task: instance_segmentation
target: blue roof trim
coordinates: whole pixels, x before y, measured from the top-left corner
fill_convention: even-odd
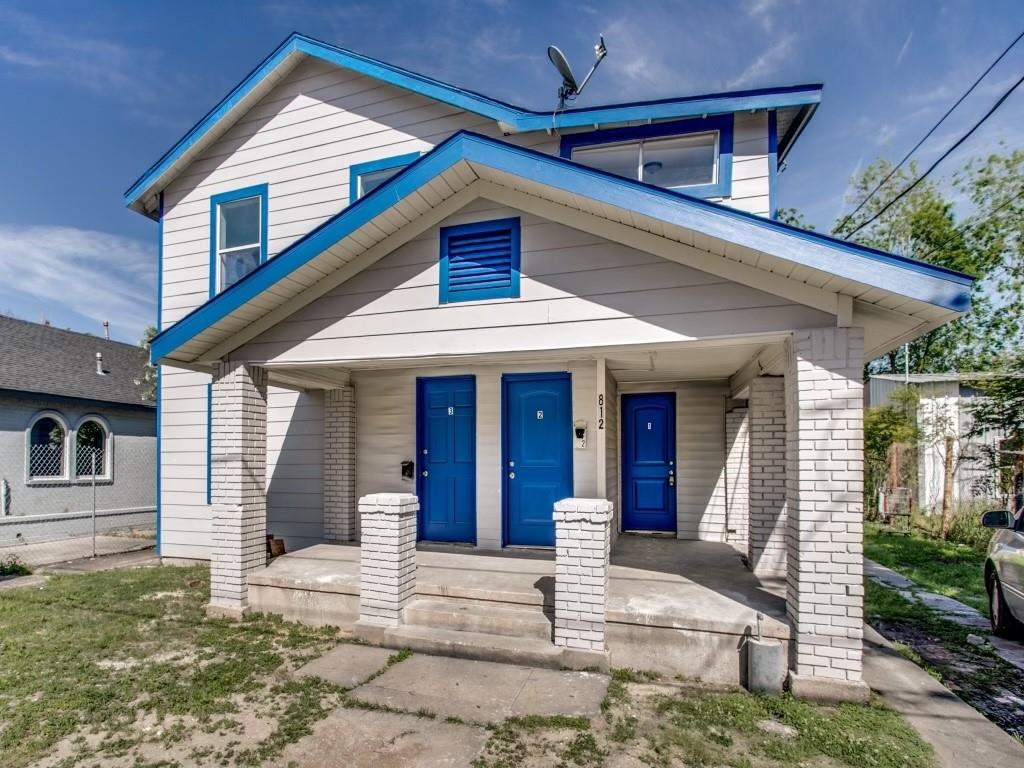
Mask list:
[[[867,263],[846,262],[844,276],[874,286],[886,281],[887,289],[958,312],[967,310],[973,278],[944,268],[848,242],[690,196],[596,170],[562,159],[468,132],[459,132],[264,264],[154,338],[151,347],[151,358],[157,361],[220,320],[431,180],[459,161],[470,161],[637,213],[760,250],[815,268],[835,272],[836,251],[858,257]]]
[[[677,118],[760,109],[813,106],[820,102],[822,85],[809,84],[599,106],[566,110],[556,114],[527,110],[475,92],[448,84],[294,32],[237,85],[124,193],[124,204],[130,206],[183,154],[201,140],[206,133],[292,54],[312,56],[506,124],[514,132],[581,127],[602,123]]]

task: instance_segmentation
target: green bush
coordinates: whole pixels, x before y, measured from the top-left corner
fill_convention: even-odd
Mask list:
[[[994,531],[981,525],[981,516],[986,511],[997,508],[995,502],[979,501],[960,505],[954,513],[948,538],[949,542],[962,544],[983,553],[986,551]],[[938,510],[929,516],[915,510],[912,516],[912,524],[915,531],[930,538],[941,538],[942,517]]]
[[[31,570],[15,555],[0,556],[0,576],[18,576],[31,574]]]

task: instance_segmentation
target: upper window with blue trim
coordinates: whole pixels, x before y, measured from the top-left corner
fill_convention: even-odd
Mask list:
[[[731,192],[731,176],[733,133],[731,116],[643,125],[562,136],[561,155],[581,164],[617,175],[701,197],[728,197]]]
[[[441,228],[440,234],[440,300],[441,304],[462,301],[520,297],[520,219],[516,217]]]
[[[363,197],[386,182],[420,157],[420,152],[410,153],[357,164],[350,166],[349,189],[350,204]]]
[[[257,268],[267,258],[267,185],[263,184],[217,195],[211,197],[211,257],[210,296],[214,295],[226,289]]]

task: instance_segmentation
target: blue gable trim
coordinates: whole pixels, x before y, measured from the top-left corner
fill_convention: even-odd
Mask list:
[[[352,165],[349,172],[349,200],[350,204],[356,201],[359,197],[357,193],[359,179],[361,175],[377,171],[406,166],[418,159],[422,153],[415,152]]]
[[[820,103],[822,85],[811,84],[711,94],[565,110],[554,116],[550,111],[526,110],[466,89],[460,88],[294,32],[272,53],[254,69],[217,105],[202,118],[124,193],[124,203],[129,206],[136,202],[163,173],[199,141],[222,119],[291,56],[302,55],[314,57],[500,122],[511,132],[521,132],[579,127],[605,123],[678,118],[743,111],[805,106],[812,108]]]
[[[677,191],[697,197],[731,197],[734,116],[731,114],[702,119],[692,119],[593,131],[562,136],[560,143],[560,157],[571,159],[575,148],[678,135],[715,131],[719,133],[718,179],[716,183],[673,188]]]
[[[794,227],[722,205],[582,166],[573,162],[467,132],[455,134],[381,186],[317,228],[275,257],[156,337],[150,350],[154,360],[162,358],[240,307],[461,160],[479,164],[555,188],[762,251],[956,311],[966,311],[973,278],[957,272]],[[839,254],[856,257],[837,261]]]
[[[268,184],[260,184],[210,196],[210,220],[209,229],[210,251],[209,294],[211,298],[218,293],[217,276],[217,223],[218,205],[251,197],[260,197],[260,264],[266,262],[268,255]]]

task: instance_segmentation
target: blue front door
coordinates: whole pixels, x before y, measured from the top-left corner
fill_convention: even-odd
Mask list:
[[[635,531],[676,531],[675,396],[674,392],[622,395],[622,477],[623,529]]]
[[[475,379],[471,376],[455,377],[422,378],[417,380],[417,487],[420,504],[418,532],[420,539],[451,542],[476,542],[475,403]]]
[[[510,374],[503,376],[504,438],[503,462],[505,519],[505,544],[512,545],[553,546],[555,542],[553,507],[555,501],[572,496],[572,435],[570,378],[568,373],[545,374]]]

